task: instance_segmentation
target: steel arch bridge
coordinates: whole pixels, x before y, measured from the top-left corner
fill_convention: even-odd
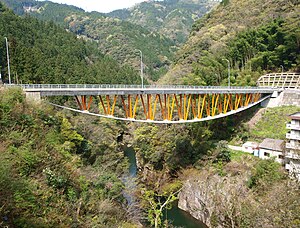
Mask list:
[[[142,87],[137,85],[81,85],[77,84],[67,85],[20,85],[28,96],[32,96],[36,98],[55,96],[73,96],[75,101],[74,104],[77,108],[54,104],[51,105],[77,112],[84,113],[95,116],[103,117],[120,120],[153,123],[184,123],[205,121],[220,118],[234,114],[249,108],[257,104],[270,97],[273,92],[278,90],[273,88],[245,87],[208,87],[186,86],[146,86]]]

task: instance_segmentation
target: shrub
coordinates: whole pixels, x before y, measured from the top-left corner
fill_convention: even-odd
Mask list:
[[[285,176],[281,168],[281,164],[278,163],[273,160],[275,159],[268,159],[266,160],[260,160],[254,168],[254,170],[248,182],[248,187],[256,189],[257,191],[261,190],[265,190],[276,182],[282,179],[284,179]]]

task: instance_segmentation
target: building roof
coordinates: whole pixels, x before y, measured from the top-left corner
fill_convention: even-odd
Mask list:
[[[275,151],[280,151],[281,153],[284,149],[284,145],[285,141],[284,140],[274,139],[273,139],[268,138],[264,139],[262,143],[259,144],[259,148],[267,149]]]
[[[293,119],[300,120],[300,112],[295,112],[297,113],[294,113],[290,115],[289,116],[290,119]]]

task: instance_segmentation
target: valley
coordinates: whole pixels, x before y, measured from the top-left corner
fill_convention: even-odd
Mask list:
[[[260,142],[269,137],[289,143],[287,126],[290,114],[300,112],[299,105],[293,101],[287,106],[268,108],[261,112],[258,106],[218,119],[194,123],[155,123],[131,122],[102,118],[53,107],[48,102],[73,107],[81,103],[72,96],[61,96],[46,98],[39,103],[28,99],[20,88],[7,86],[9,70],[13,84],[75,84],[136,85],[141,86],[141,61],[145,78],[145,86],[181,85],[200,86],[222,86],[226,92],[230,84],[233,89],[239,86],[256,87],[258,78],[269,73],[300,73],[300,67],[300,3],[296,0],[241,1],[182,0],[146,1],[133,7],[108,13],[86,12],[78,7],[44,1],[24,0],[0,0],[0,39],[4,41],[0,48],[1,81],[0,94],[0,227],[122,227],[126,228],[153,227],[197,227],[199,223],[211,227],[300,227],[300,197],[299,184],[275,158],[261,159],[251,154],[230,150],[227,145],[241,146],[248,141]],[[93,99],[87,96],[81,99],[90,113],[106,112],[110,116],[112,105],[116,115],[132,118],[144,118],[146,94],[129,98],[110,96],[96,94]],[[207,92],[207,104],[204,112],[208,117],[218,112],[224,113],[224,105],[242,107],[253,96],[247,95],[218,96]],[[174,108],[172,114],[165,115],[182,98],[178,96],[150,96],[153,105],[156,99],[155,113],[147,112],[149,118],[156,117],[180,120],[180,110]],[[202,98],[186,95],[181,106],[185,117],[194,118]],[[290,93],[297,99],[298,90],[296,81]],[[138,117],[128,111],[127,106],[137,110]],[[162,112],[169,98],[169,106],[163,116]],[[188,213],[186,223],[181,209]],[[5,43],[6,37],[9,50],[9,60]]]

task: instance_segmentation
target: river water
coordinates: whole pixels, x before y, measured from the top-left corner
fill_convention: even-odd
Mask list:
[[[178,208],[177,203],[177,201],[170,210],[166,210],[164,211],[163,220],[167,219],[169,224],[174,224],[172,225],[176,227],[189,228],[206,228],[207,226],[198,220],[197,220],[191,216],[186,212]],[[125,155],[129,160],[129,165],[130,163],[129,169],[129,173],[131,178],[136,176],[137,174],[137,166],[135,152],[133,148],[127,147],[124,151]],[[133,200],[132,196],[128,195],[124,195],[128,202],[131,203]],[[133,188],[132,184],[130,184],[131,186],[129,187]]]

